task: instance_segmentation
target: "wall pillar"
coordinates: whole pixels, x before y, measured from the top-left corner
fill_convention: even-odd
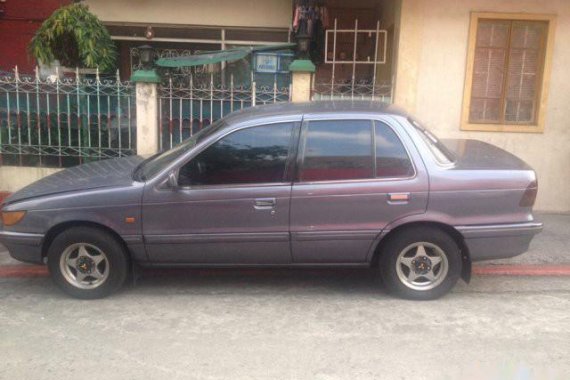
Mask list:
[[[422,8],[422,0],[402,0],[400,8],[399,33],[399,39],[397,45],[396,83],[394,87],[393,102],[412,113],[416,111],[417,91],[421,56],[424,43],[423,36],[423,32],[424,12]]]
[[[158,83],[160,83],[160,79],[155,70],[137,70],[131,77],[131,81],[136,82],[136,126],[137,130],[136,137],[137,155],[150,155],[158,152],[159,144],[158,111]]]
[[[291,99],[292,102],[307,102],[311,100],[311,90],[312,78],[316,69],[315,65],[309,60],[295,60],[290,64],[289,69],[292,74]]]

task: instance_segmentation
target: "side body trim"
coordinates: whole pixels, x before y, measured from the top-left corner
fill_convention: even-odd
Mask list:
[[[216,234],[198,234],[164,235],[145,235],[145,242],[148,244],[177,244],[200,243],[241,242],[285,242],[289,241],[289,235],[286,231],[282,233],[238,233]]]
[[[455,226],[456,229],[466,238],[491,237],[500,236],[533,235],[541,232],[544,224],[536,222],[529,222],[527,223],[506,224],[492,225],[462,226]]]
[[[0,231],[0,241],[8,242],[14,244],[21,244],[39,246],[44,238],[43,234],[26,233],[5,231]]]

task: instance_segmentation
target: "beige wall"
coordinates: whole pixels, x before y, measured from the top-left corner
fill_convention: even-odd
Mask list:
[[[480,139],[497,145],[521,157],[537,171],[539,180],[539,192],[536,209],[548,211],[570,212],[570,69],[570,0],[403,0],[398,57],[398,66],[395,102],[413,113],[437,134],[443,137],[468,138]],[[545,131],[541,134],[490,132],[460,132],[461,113],[465,76],[470,11],[549,13],[557,15],[557,20],[549,97],[547,105]]]
[[[272,27],[287,28],[291,24],[292,14],[292,0],[166,0],[162,1],[150,0],[89,0],[84,1],[89,7],[101,20],[110,22],[182,24],[224,26],[263,27]]]
[[[57,172],[62,169],[49,168],[33,167],[3,166],[0,166],[0,191],[5,191],[14,192],[42,178]]]

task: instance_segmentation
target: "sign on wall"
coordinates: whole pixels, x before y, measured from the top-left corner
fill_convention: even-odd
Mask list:
[[[285,73],[289,71],[288,67],[293,55],[292,53],[255,53],[255,71],[259,73],[269,73],[273,74],[278,73]]]

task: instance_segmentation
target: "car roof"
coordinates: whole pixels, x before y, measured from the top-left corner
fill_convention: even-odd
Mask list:
[[[234,124],[254,119],[278,116],[287,116],[311,114],[337,114],[341,113],[352,114],[359,114],[368,113],[373,114],[396,115],[407,117],[408,115],[405,111],[396,106],[378,101],[349,100],[333,101],[317,101],[297,103],[287,102],[278,103],[247,108],[233,113],[224,118],[227,124]]]

